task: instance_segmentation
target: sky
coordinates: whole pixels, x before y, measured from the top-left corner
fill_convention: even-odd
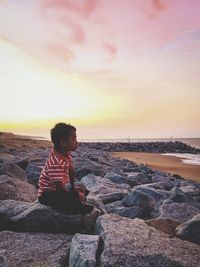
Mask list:
[[[200,0],[0,0],[0,131],[43,136],[49,136],[49,130],[58,122],[65,122],[76,126],[79,139],[126,138],[139,138],[200,137]]]

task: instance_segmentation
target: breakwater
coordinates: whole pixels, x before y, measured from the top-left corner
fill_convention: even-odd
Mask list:
[[[169,141],[171,142],[82,142],[80,143],[80,147],[86,147],[101,150],[112,152],[142,152],[161,153],[190,153],[195,154],[200,153],[200,149],[191,146],[179,141],[174,141],[176,142]]]

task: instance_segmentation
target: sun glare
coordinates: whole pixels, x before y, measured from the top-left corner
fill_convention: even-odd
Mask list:
[[[6,63],[0,70],[2,74],[1,87],[1,108],[0,117],[1,125],[7,128],[11,125],[16,126],[18,124],[22,125],[39,122],[65,119],[75,121],[79,124],[86,124],[101,121],[111,116],[116,111],[116,107],[120,101],[117,97],[112,104],[112,96],[101,94],[101,90],[93,90],[92,85],[85,79],[78,76],[78,74],[68,74],[57,70],[45,68],[41,66],[31,58],[27,56],[14,46],[2,41],[0,44],[0,60]]]

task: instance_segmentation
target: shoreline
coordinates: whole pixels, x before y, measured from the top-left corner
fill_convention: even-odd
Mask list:
[[[125,158],[138,164],[139,163],[147,164],[150,168],[167,172],[173,174],[178,174],[183,177],[190,180],[200,183],[200,165],[187,164],[181,161],[185,157],[179,157],[171,155],[163,155],[163,153],[143,152],[114,152],[108,151],[113,156],[121,158]],[[13,148],[17,149],[21,148],[26,151],[27,149],[34,148],[43,148],[43,149],[52,147],[52,143],[47,140],[35,140],[28,137],[22,136],[18,136],[11,133],[5,133],[0,136],[0,147],[2,148],[2,152],[9,153],[9,149]],[[98,147],[99,143],[91,145],[86,143],[89,148],[93,148],[103,150],[103,143]],[[84,145],[84,143],[81,144]]]
[[[167,172],[173,174],[178,174],[183,177],[190,180],[200,183],[200,166],[198,165],[186,164],[182,162],[182,159],[184,159],[184,156],[183,158],[174,156],[170,155],[164,155],[155,153],[137,152],[111,152],[112,156],[121,158],[125,158],[134,162],[138,164],[139,163],[147,164],[150,168]]]

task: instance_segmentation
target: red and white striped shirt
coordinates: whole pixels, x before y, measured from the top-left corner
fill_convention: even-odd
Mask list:
[[[66,157],[60,154],[54,150],[52,150],[51,154],[47,160],[43,169],[40,176],[38,185],[39,185],[38,193],[38,197],[42,195],[45,191],[55,191],[56,189],[55,182],[61,182],[65,187],[69,182],[69,170],[73,167],[71,155],[69,153]]]

